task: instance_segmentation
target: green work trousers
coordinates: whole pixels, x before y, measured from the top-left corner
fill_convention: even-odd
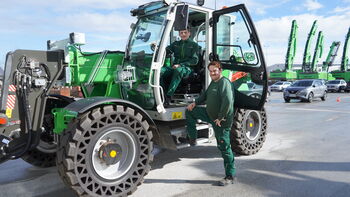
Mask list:
[[[173,96],[176,89],[181,81],[181,79],[189,75],[192,71],[192,69],[188,67],[184,66],[179,67],[175,69],[174,68],[165,66],[166,67],[162,67],[161,72],[161,84],[164,89],[165,87],[165,82],[167,79],[171,79],[170,83],[167,89],[166,94],[168,96]]]
[[[206,111],[206,108],[202,107],[196,107],[191,111],[186,110],[186,119],[188,135],[190,139],[195,139],[197,138],[197,134],[196,125],[197,119],[210,123],[213,127],[215,134],[215,135],[217,142],[217,146],[220,151],[224,161],[224,165],[225,171],[226,176],[232,175],[233,177],[236,173],[234,163],[234,154],[231,149],[230,139],[230,135],[231,127],[229,127],[223,128],[216,125],[209,117]]]

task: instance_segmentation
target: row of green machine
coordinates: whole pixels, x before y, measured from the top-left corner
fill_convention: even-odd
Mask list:
[[[270,72],[269,79],[275,81],[275,80],[290,81],[300,79],[324,79],[326,80],[343,79],[350,82],[349,50],[350,46],[350,27],[346,36],[344,45],[340,68],[337,70],[329,71],[331,66],[333,66],[334,60],[337,55],[340,44],[340,41],[333,41],[331,45],[327,56],[325,60],[322,64],[322,67],[318,67],[318,63],[321,58],[323,53],[324,37],[323,32],[319,31],[313,55],[311,49],[311,44],[313,40],[316,35],[317,29],[317,20],[313,22],[313,24],[309,33],[307,39],[303,56],[303,60],[301,68],[296,69],[293,64],[295,57],[296,53],[297,39],[297,32],[298,26],[296,20],[293,19],[289,39],[287,52],[285,62],[285,67],[281,70],[275,70]]]

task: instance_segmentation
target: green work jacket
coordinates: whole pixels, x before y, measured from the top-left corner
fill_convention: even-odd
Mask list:
[[[180,64],[182,68],[184,66],[188,67],[192,67],[197,64],[199,59],[198,57],[199,51],[199,47],[197,43],[190,39],[186,39],[188,40],[182,40],[173,42],[172,44],[167,47],[167,52],[169,53],[173,53],[174,55],[174,60],[173,64]]]
[[[216,119],[223,120],[221,123],[222,127],[226,128],[231,126],[233,122],[234,102],[234,96],[231,83],[226,77],[222,77],[218,82],[212,81],[206,91],[199,96],[195,101],[196,105],[201,104],[206,104],[206,110],[211,120],[213,121]]]

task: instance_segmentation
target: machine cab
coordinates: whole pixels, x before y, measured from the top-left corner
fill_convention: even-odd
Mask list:
[[[235,107],[260,110],[265,102],[267,87],[267,80],[265,64],[259,40],[250,17],[244,5],[240,5],[216,11],[207,8],[180,2],[166,4],[159,1],[144,5],[131,12],[138,17],[138,22],[133,27],[126,50],[123,68],[133,79],[127,83],[122,83],[121,90],[123,97],[143,107],[154,119],[163,120],[175,120],[184,118],[185,107],[207,88],[211,81],[207,69],[208,61],[217,60],[221,62],[224,69],[223,74],[232,81],[232,87],[235,93]],[[194,66],[193,71],[189,76],[182,80],[174,95],[173,105],[167,107],[163,106],[165,93],[161,83],[161,71],[163,66],[171,66],[173,59],[166,54],[166,47],[179,38],[176,25],[188,25],[191,30],[191,39],[199,45],[198,55],[199,59],[198,64]],[[254,83],[256,88],[250,89],[247,83]],[[186,18],[185,23],[179,22],[179,18]]]

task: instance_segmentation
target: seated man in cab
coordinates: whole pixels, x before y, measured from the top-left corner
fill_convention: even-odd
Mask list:
[[[174,58],[173,64],[170,67],[166,66],[162,67],[161,73],[162,77],[161,82],[163,88],[166,86],[164,80],[171,79],[168,87],[165,91],[165,104],[168,105],[170,100],[182,79],[183,78],[189,76],[192,71],[193,73],[193,67],[198,63],[199,57],[198,59],[199,48],[198,44],[189,38],[191,34],[188,26],[186,29],[178,31],[181,38],[181,40],[173,42],[172,44],[167,47],[167,54],[173,54]]]

